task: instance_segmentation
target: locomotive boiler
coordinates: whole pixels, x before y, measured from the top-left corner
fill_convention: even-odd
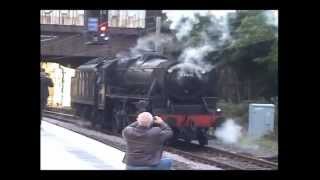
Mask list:
[[[174,140],[181,138],[187,141],[198,140],[200,145],[204,145],[208,143],[207,132],[209,128],[215,126],[217,118],[222,114],[216,111],[216,96],[215,91],[216,87],[215,82],[216,82],[215,69],[208,71],[196,65],[173,60],[154,52],[145,52],[138,55],[111,59],[100,57],[78,67],[72,80],[71,89],[71,99],[72,105],[78,115],[89,120],[97,127],[106,128],[119,132],[130,123],[134,121],[138,113],[144,111],[148,111],[155,115],[159,116],[170,125],[174,132]]]

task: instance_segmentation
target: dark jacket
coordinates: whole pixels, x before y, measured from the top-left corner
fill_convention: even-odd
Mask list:
[[[53,83],[52,80],[43,73],[41,72],[40,76],[41,84],[41,101],[46,101],[49,95],[49,91],[48,87],[53,87]]]
[[[173,133],[170,127],[165,123],[161,124],[157,126],[153,126],[149,128],[139,126],[137,121],[128,126],[123,130],[122,135],[127,144],[127,151],[123,160],[127,165],[138,166],[150,166],[159,164],[162,156],[163,146],[164,142],[171,137]]]

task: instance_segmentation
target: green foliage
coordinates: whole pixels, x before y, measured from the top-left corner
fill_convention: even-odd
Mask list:
[[[221,38],[223,31],[220,24],[219,20],[214,17],[215,16],[209,15],[205,15],[195,14],[194,19],[190,19],[185,17],[181,19],[177,26],[177,29],[185,28],[186,24],[188,26],[191,24],[192,27],[189,34],[181,39],[179,43],[181,43],[185,44],[190,47],[190,46],[194,47],[201,46],[205,44],[210,44],[216,47],[216,43],[220,40],[218,39]]]
[[[249,103],[247,102],[238,103],[226,102],[222,100],[218,102],[217,106],[223,110],[223,113],[226,118],[232,118],[237,120],[237,124],[238,123],[242,125],[246,125],[248,122],[247,123],[248,117],[248,111]]]
[[[214,63],[219,63],[228,65],[233,69],[237,77],[234,84],[250,84],[247,89],[250,95],[249,99],[255,99],[261,96],[268,97],[277,96],[278,84],[278,42],[277,27],[268,23],[266,13],[264,10],[240,10],[233,14],[228,14],[228,29],[229,29],[232,41],[221,41],[221,38],[225,30],[222,27],[220,23],[221,19],[218,19],[211,15],[204,15],[196,14],[194,18],[182,18],[175,29],[181,29],[192,26],[190,32],[177,42],[182,45],[181,48],[192,47],[198,47],[207,44],[211,45],[221,52],[211,51],[205,59]],[[261,43],[273,40],[272,45],[271,43],[266,46],[261,44]],[[177,51],[176,57],[183,51]],[[243,92],[239,92],[241,97],[244,97]]]
[[[172,21],[168,19],[167,15],[164,13],[161,20],[162,21],[161,26],[161,33],[171,33],[170,27],[172,23]]]
[[[267,19],[266,12],[262,10],[251,11],[247,11],[241,10],[243,11],[237,11],[237,13],[233,16],[229,16],[228,20],[230,28],[229,28],[233,37],[235,41],[236,42],[232,45],[233,49],[235,47],[242,47],[259,42],[276,38],[277,36],[277,27],[274,26],[267,23]]]
[[[243,81],[260,81],[260,84],[264,84],[269,87],[261,87],[262,92],[256,95],[262,95],[273,96],[277,95],[278,79],[277,72],[278,74],[278,41],[277,28],[273,25],[267,23],[267,19],[266,12],[262,10],[258,10],[256,11],[237,11],[236,15],[232,17],[229,17],[229,20],[231,33],[234,39],[234,43],[230,46],[236,50],[230,56],[228,63],[236,70],[239,75],[239,79]],[[269,53],[262,53],[258,50],[259,46],[259,42],[267,41],[273,39],[274,39],[273,43],[270,48]],[[249,58],[248,52],[242,51],[244,47],[252,46],[253,44],[257,44],[256,48],[250,48],[250,56],[255,58]],[[259,86],[258,84],[253,86]],[[259,92],[260,90],[256,90]]]

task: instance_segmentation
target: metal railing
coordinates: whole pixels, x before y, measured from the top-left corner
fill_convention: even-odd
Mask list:
[[[84,26],[84,17],[82,16],[75,17],[61,16],[41,16],[40,19],[40,23],[43,24],[48,24],[65,25],[83,26]]]

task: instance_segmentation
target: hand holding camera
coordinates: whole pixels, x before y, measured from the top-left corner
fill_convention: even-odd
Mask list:
[[[161,124],[163,123],[163,121],[160,117],[156,116],[154,116],[154,123]]]

